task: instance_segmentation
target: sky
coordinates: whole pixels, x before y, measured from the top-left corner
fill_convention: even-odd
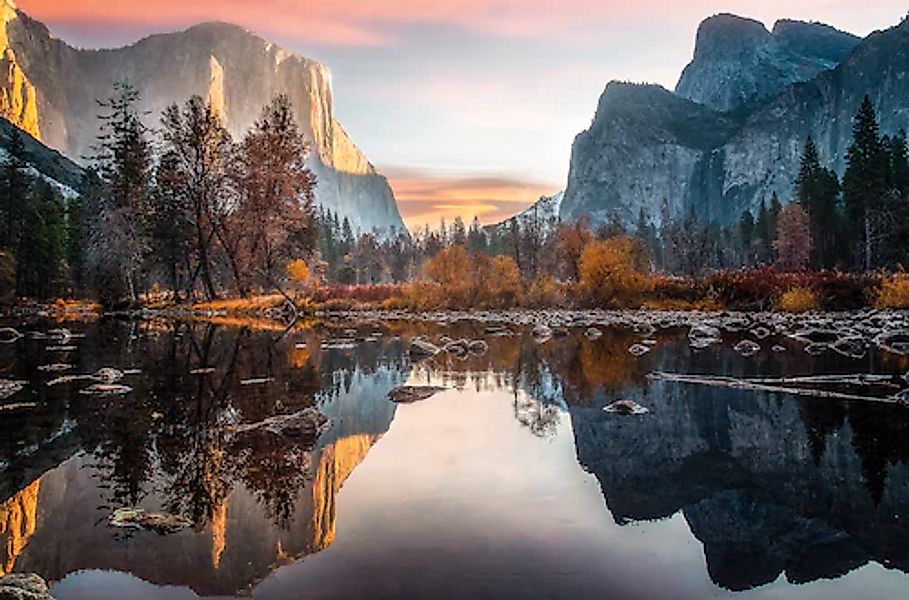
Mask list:
[[[758,19],[770,27],[779,17],[820,21],[861,36],[894,25],[907,15],[906,0],[675,0],[191,0],[17,0],[18,7],[48,25],[54,35],[80,47],[107,47],[128,44],[154,32],[178,30],[203,21],[225,21],[239,24],[291,50],[324,63],[332,70],[336,115],[357,144],[390,181],[407,224],[412,228],[461,215],[466,221],[478,216],[483,223],[495,222],[514,214],[542,196],[565,188],[573,137],[589,125],[600,94],[609,80],[657,83],[672,89],[692,54],[698,22],[714,13],[729,12]]]

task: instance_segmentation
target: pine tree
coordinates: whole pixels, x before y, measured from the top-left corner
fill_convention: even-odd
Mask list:
[[[2,181],[0,181],[0,235],[0,250],[7,250],[14,253],[17,247],[22,215],[31,183],[31,179],[27,173],[27,164],[25,158],[25,150],[22,136],[18,128],[13,128],[7,154],[8,158],[2,169]]]
[[[853,123],[853,140],[846,157],[847,166],[843,179],[843,197],[848,220],[856,266],[869,270],[875,266],[877,246],[881,232],[879,227],[881,220],[881,200],[885,193],[886,181],[886,162],[875,111],[870,99],[866,94]]]
[[[148,222],[147,217],[151,172],[151,152],[147,129],[141,120],[138,110],[139,93],[127,82],[119,82],[114,85],[114,94],[109,99],[97,102],[103,113],[99,114],[100,132],[96,145],[93,166],[97,173],[99,201],[90,203],[95,212],[85,213],[90,235],[86,258],[93,284],[103,304],[114,305],[127,301],[137,305],[145,282],[143,270],[148,253]]]
[[[738,228],[738,238],[740,243],[741,253],[741,263],[746,266],[751,266],[752,262],[752,252],[751,252],[755,229],[755,225],[753,215],[749,210],[744,210],[740,218]]]
[[[85,281],[85,247],[84,202],[82,195],[67,200],[65,211],[65,251],[66,261],[69,271],[69,279],[77,293],[84,289]]]
[[[811,138],[807,139],[796,184],[797,201],[809,216],[809,232],[814,244],[810,264],[817,269],[833,267],[839,260],[840,209],[839,204],[839,181],[834,172],[821,166],[816,148]]]
[[[18,241],[16,283],[17,295],[46,299],[59,288],[65,250],[65,230],[64,209],[62,200],[49,184],[43,181],[36,181],[31,190],[22,211]]]

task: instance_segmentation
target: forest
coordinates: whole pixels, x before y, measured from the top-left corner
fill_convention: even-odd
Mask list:
[[[91,299],[110,309],[146,306],[245,306],[227,299],[273,298],[273,304],[306,307],[351,308],[366,304],[408,309],[583,306],[677,308],[850,308],[872,304],[896,308],[909,306],[909,284],[902,274],[909,250],[909,163],[906,135],[882,136],[872,102],[867,96],[853,122],[853,138],[842,179],[822,165],[815,142],[806,139],[799,174],[787,203],[774,194],[730,227],[701,222],[694,210],[682,219],[671,219],[668,207],[656,219],[642,211],[632,228],[615,221],[594,228],[586,218],[572,224],[532,210],[496,226],[482,226],[476,217],[468,226],[461,218],[412,233],[354,232],[349,221],[314,203],[316,179],[306,164],[310,148],[286,96],[275,96],[243,139],[233,140],[215,109],[199,96],[165,109],[155,129],[146,126],[137,108],[140,93],[123,82],[99,105],[99,134],[79,195],[66,194],[32,173],[23,159],[21,137],[14,135],[0,175],[0,227],[0,299]]]

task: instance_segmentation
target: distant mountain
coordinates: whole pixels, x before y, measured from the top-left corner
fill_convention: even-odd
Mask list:
[[[759,93],[773,96],[757,101],[750,85],[760,80],[773,62],[743,60],[733,49],[753,49],[763,35],[753,22],[729,16],[715,17],[701,27],[695,59],[683,75],[679,88],[688,94],[672,93],[658,86],[609,83],[602,95],[591,127],[577,136],[573,146],[568,183],[561,211],[562,219],[574,219],[589,213],[597,223],[615,216],[631,226],[643,206],[656,223],[685,216],[692,208],[702,222],[733,223],[745,209],[754,210],[775,192],[785,202],[791,199],[803,145],[810,135],[817,143],[822,161],[842,175],[851,134],[852,119],[866,93],[877,107],[883,133],[893,134],[909,127],[909,22],[868,36],[846,54],[847,36],[821,25],[786,21],[778,23],[771,35],[775,57],[811,54],[816,59],[810,69],[776,72],[780,77],[761,86]],[[736,77],[718,77],[717,56],[739,66]],[[787,78],[806,76],[806,80],[783,84]],[[831,69],[817,69],[825,61],[833,63]],[[718,110],[734,102],[736,111]]]
[[[548,231],[553,229],[558,225],[562,201],[564,196],[564,190],[551,196],[543,196],[531,206],[514,216],[498,223],[486,226],[486,230],[502,233],[508,230],[512,223],[517,222],[522,228],[535,221]]]
[[[706,19],[699,27],[694,58],[683,72],[675,91],[679,96],[721,111],[735,110],[751,102],[758,102],[774,96],[787,85],[812,79],[822,72],[833,68],[847,56],[861,40],[856,37],[822,24],[779,20],[770,33],[760,22],[728,14],[722,14]]]
[[[43,179],[52,185],[65,198],[77,195],[81,189],[83,169],[78,165],[57,151],[45,146],[26,133],[20,131],[24,152],[24,158],[29,167],[30,174]],[[9,157],[9,152],[13,134],[17,127],[5,119],[0,118],[0,162],[5,162]]]
[[[97,133],[97,99],[109,96],[115,81],[127,80],[142,93],[141,109],[148,112],[148,124],[157,127],[161,112],[169,103],[186,101],[194,93],[210,100],[220,111],[230,132],[238,137],[250,127],[268,101],[281,92],[291,97],[298,121],[313,144],[311,167],[318,177],[317,202],[348,219],[356,230],[405,230],[392,191],[387,182],[351,140],[334,115],[330,73],[325,66],[285,50],[237,26],[220,23],[201,24],[181,32],[153,35],[125,48],[105,50],[79,50],[52,36],[44,25],[16,9],[11,0],[0,0],[0,49],[4,78],[0,78],[0,114],[49,145],[79,160],[88,155]]]

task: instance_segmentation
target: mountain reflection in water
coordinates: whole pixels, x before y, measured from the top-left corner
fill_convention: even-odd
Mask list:
[[[373,323],[302,326],[285,333],[200,323],[103,321],[69,326],[85,336],[69,356],[47,351],[47,341],[27,338],[0,348],[2,376],[31,382],[27,392],[39,406],[30,410],[0,411],[0,571],[36,571],[52,582],[59,598],[185,598],[250,594],[256,598],[296,598],[304,588],[313,597],[534,597],[610,595],[623,598],[726,596],[740,592],[775,597],[852,597],[859,586],[875,597],[897,597],[909,579],[909,411],[897,406],[796,398],[723,389],[686,387],[645,377],[653,370],[741,375],[849,372],[904,372],[907,365],[899,358],[874,352],[858,362],[835,354],[809,356],[787,341],[790,351],[744,359],[726,345],[694,352],[681,331],[663,334],[652,352],[637,359],[626,350],[641,337],[630,330],[611,330],[594,342],[577,333],[538,344],[528,334],[488,338],[489,352],[463,360],[445,356],[413,365],[405,350],[412,335],[482,338],[483,326]],[[59,361],[74,363],[73,373],[88,373],[107,366],[141,371],[123,380],[135,389],[126,396],[103,397],[80,395],[85,381],[47,387],[51,375],[37,367]],[[110,528],[106,517],[123,505],[178,513],[191,519],[195,527],[170,535]],[[316,406],[332,421],[317,441],[233,427]],[[451,389],[419,404],[398,406],[386,399],[389,391],[406,383],[444,386]],[[633,399],[653,411],[641,417],[624,417],[601,410],[617,398]],[[31,323],[25,328],[47,330],[51,323]]]

